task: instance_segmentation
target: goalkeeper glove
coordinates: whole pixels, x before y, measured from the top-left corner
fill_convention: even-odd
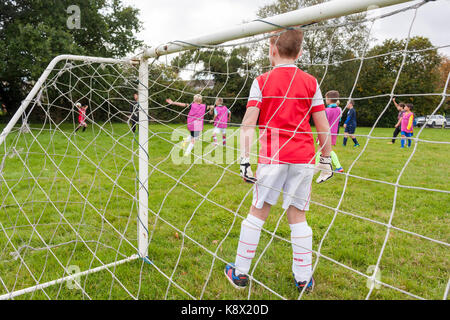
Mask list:
[[[333,176],[333,172],[331,162],[331,157],[323,157],[321,156],[318,164],[317,165],[316,163],[314,175],[320,172],[320,174],[316,182],[319,183],[325,182]]]
[[[258,180],[254,177],[252,172],[250,163],[249,158],[241,158],[240,167],[240,173],[245,182],[253,184]]]

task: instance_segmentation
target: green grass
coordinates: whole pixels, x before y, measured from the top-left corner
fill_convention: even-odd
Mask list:
[[[82,271],[102,265],[92,253],[105,264],[136,254],[137,240],[136,178],[138,163],[131,150],[137,151],[137,144],[126,125],[104,124],[103,131],[90,129],[68,140],[59,130],[33,131],[36,141],[29,135],[11,134],[0,151],[0,161],[4,160],[3,179],[0,184],[0,295],[65,276],[62,266],[78,266]],[[224,261],[234,261],[242,218],[247,215],[251,202],[251,186],[240,182],[237,164],[175,164],[172,160],[171,128],[152,124],[149,145],[150,166],[149,191],[149,231],[153,233],[148,255],[154,265],[146,264],[139,260],[83,277],[81,283],[86,295],[80,290],[70,290],[65,283],[18,297],[18,299],[84,299],[130,299],[128,292],[141,299],[191,299],[183,290],[196,298],[214,299],[295,299],[299,296],[292,282],[290,231],[279,202],[273,209],[265,225],[252,270],[254,278],[276,293],[253,281],[251,289],[236,291],[223,276]],[[316,290],[302,299],[364,299],[369,291],[363,274],[369,274],[369,268],[377,263],[387,232],[387,226],[392,215],[392,227],[380,264],[382,282],[426,299],[442,299],[449,279],[449,194],[427,190],[395,187],[399,175],[414,149],[400,149],[399,143],[388,145],[386,139],[371,139],[361,155],[367,138],[360,137],[360,148],[338,146],[334,147],[346,172],[352,165],[351,176],[335,175],[332,180],[320,185],[313,184],[312,203],[307,221],[314,231],[314,251],[334,218],[334,222],[323,243],[315,275]],[[399,185],[449,191],[449,167],[450,145],[421,142],[399,180]],[[371,299],[411,299],[408,295],[383,285],[372,292]],[[425,128],[419,138],[426,140],[450,142],[450,130]],[[44,242],[52,248],[44,250],[21,249],[22,260],[12,260],[11,252],[24,245],[35,248],[44,248]],[[393,129],[376,128],[372,137],[390,137]],[[357,135],[368,135],[370,128],[358,128]],[[62,130],[68,136],[73,129],[63,126]],[[168,277],[184,290],[169,284]],[[18,154],[11,154],[12,147],[18,150]],[[203,142],[204,151],[210,143]],[[437,243],[424,237],[445,243]]]

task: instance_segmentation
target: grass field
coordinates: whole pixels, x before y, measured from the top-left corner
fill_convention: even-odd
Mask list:
[[[137,241],[136,177],[137,171],[136,142],[125,124],[104,124],[101,129],[89,127],[86,132],[67,138],[73,128],[68,126],[58,130],[32,130],[36,138],[14,132],[0,149],[0,252],[0,295],[65,276],[62,266],[75,266],[82,271],[125,258],[136,253]],[[443,299],[449,279],[450,243],[450,194],[436,190],[450,191],[448,160],[450,156],[450,146],[446,144],[420,142],[398,182],[400,186],[410,186],[415,188],[394,187],[399,176],[414,149],[400,149],[400,144],[388,145],[386,139],[371,139],[363,153],[367,138],[359,137],[361,148],[353,148],[351,143],[345,148],[339,143],[335,149],[346,172],[352,166],[349,177],[338,175],[324,184],[314,185],[308,221],[314,232],[313,250],[317,250],[322,239],[321,256],[315,272],[316,290],[301,299],[364,299],[369,291],[364,274],[372,274],[371,266],[377,263],[386,235],[390,217],[392,226],[380,263],[380,280],[385,284],[427,299]],[[255,280],[248,290],[236,291],[223,276],[224,263],[234,261],[242,217],[246,216],[251,203],[251,187],[241,182],[238,165],[195,163],[175,164],[171,155],[172,126],[150,125],[149,231],[151,235],[149,257],[153,265],[138,260],[80,278],[82,290],[69,289],[66,283],[21,296],[17,299],[192,299],[297,299],[299,295],[292,281],[290,231],[279,202],[273,209],[266,223],[251,271]],[[450,130],[425,128],[420,136],[424,141],[450,142]],[[372,291],[371,299],[409,299],[414,298],[386,286]],[[376,128],[372,137],[390,137],[393,129]],[[357,135],[368,135],[370,128],[358,128]],[[11,253],[20,249],[20,258],[15,260]],[[202,143],[206,151],[210,142]]]

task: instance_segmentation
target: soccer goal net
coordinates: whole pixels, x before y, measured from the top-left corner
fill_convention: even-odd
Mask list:
[[[450,150],[450,130],[415,126],[410,143],[392,135],[400,113],[395,106],[401,102],[414,104],[414,115],[441,115],[448,107],[449,75],[438,71],[441,61],[439,50],[450,44],[437,46],[413,33],[416,17],[429,4],[415,1],[399,8],[389,6],[407,1],[332,1],[268,18],[263,17],[242,26],[185,41],[178,40],[153,48],[145,48],[137,58],[125,59],[61,56],[53,60],[0,135],[0,299],[447,299],[449,288],[449,193],[447,160]],[[242,182],[239,171],[240,154],[240,128],[254,79],[272,68],[268,58],[269,38],[292,29],[302,29],[304,33],[303,53],[296,66],[316,77],[322,92],[339,91],[338,107],[343,114],[329,125],[341,126],[334,149],[340,160],[333,164],[334,176],[323,184],[312,184],[308,222],[313,230],[312,267],[316,287],[312,294],[297,291],[292,278],[292,244],[285,211],[280,202],[274,206],[262,230],[261,237],[249,274],[250,282],[245,290],[235,290],[223,274],[224,267],[235,259],[241,225],[252,203],[253,186]],[[377,24],[396,16],[409,27],[404,38],[377,44],[374,39]],[[359,125],[353,135],[359,144],[342,146],[347,103],[352,99]],[[193,105],[200,98],[206,108],[194,117],[202,123],[193,129],[186,125]],[[253,170],[257,167],[259,144],[256,138],[249,154]],[[279,102],[299,98],[280,91]],[[293,131],[293,135],[318,135],[313,126],[311,132]],[[215,105],[228,107],[225,116],[221,116]],[[271,127],[270,123],[264,128],[255,128],[256,136]]]

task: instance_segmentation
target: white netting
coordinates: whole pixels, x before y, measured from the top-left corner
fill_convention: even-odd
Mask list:
[[[389,299],[393,298],[446,299],[449,290],[448,271],[448,169],[445,164],[450,145],[447,132],[423,128],[416,130],[411,151],[401,153],[386,144],[392,132],[379,127],[380,121],[391,114],[392,98],[404,99],[435,98],[431,114],[440,113],[448,97],[449,75],[445,77],[441,92],[396,92],[403,75],[417,54],[436,52],[438,47],[410,48],[415,16],[425,3],[368,19],[339,20],[302,27],[306,35],[325,35],[326,43],[319,44],[323,53],[321,60],[307,51],[297,64],[318,78],[323,93],[338,84],[329,79],[340,65],[352,64],[351,82],[340,100],[354,99],[360,111],[366,104],[377,102],[381,107],[367,128],[358,128],[357,135],[362,148],[352,150],[336,149],[346,170],[324,184],[314,185],[308,221],[314,232],[313,269],[318,286],[312,295],[299,294],[293,284],[291,270],[291,242],[284,212],[279,204],[274,207],[264,227],[256,257],[253,261],[248,289],[237,292],[222,275],[225,264],[234,261],[241,223],[251,206],[252,189],[239,178],[239,128],[253,78],[270,69],[265,59],[267,36],[260,36],[224,45],[210,46],[149,61],[149,150],[148,259],[139,260],[137,239],[139,174],[138,170],[139,130],[132,131],[139,106],[133,98],[139,87],[139,68],[136,64],[64,60],[53,70],[23,115],[23,126],[18,125],[7,136],[0,151],[0,296],[41,299],[307,299]],[[208,105],[213,105],[217,97],[222,97],[233,116],[227,132],[227,145],[218,147],[212,144],[213,129],[209,112],[205,116],[205,127],[190,157],[183,157],[187,132],[185,123],[191,101],[199,93]],[[414,11],[410,32],[401,49],[373,54],[370,40],[374,23],[403,11]],[[366,66],[374,62],[384,63],[386,57],[399,57],[389,89],[375,88],[367,95],[359,94]],[[335,41],[353,27],[362,27],[354,33],[361,42],[356,49],[350,45],[343,49],[353,51],[353,55],[338,55]],[[77,102],[88,105],[86,117],[87,129],[75,131],[78,125]],[[166,98],[189,104],[184,107],[168,106]],[[251,153],[254,164],[257,156],[256,142]],[[76,280],[66,277],[78,273]],[[179,41],[179,46],[190,45]]]

